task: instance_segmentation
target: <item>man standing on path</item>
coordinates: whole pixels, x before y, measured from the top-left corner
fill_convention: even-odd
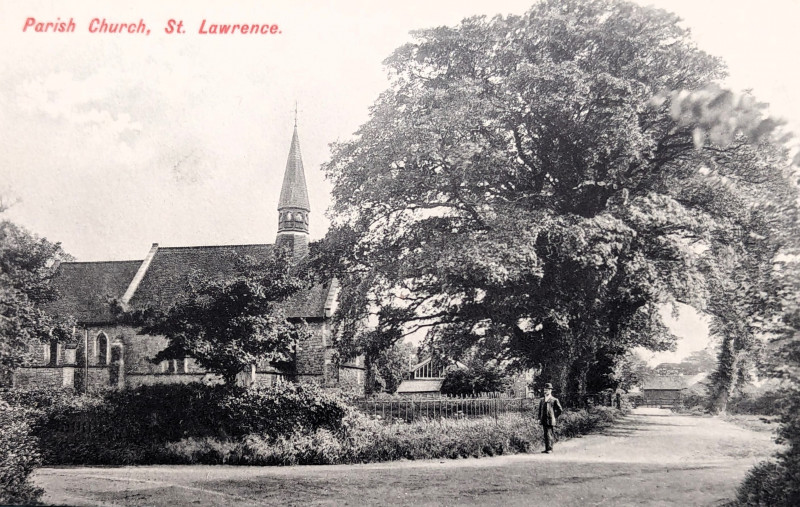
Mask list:
[[[540,401],[538,413],[539,420],[543,428],[544,434],[545,451],[542,453],[552,453],[555,439],[554,430],[558,418],[562,412],[562,408],[558,399],[552,396],[552,383],[546,383],[544,387],[544,398]]]

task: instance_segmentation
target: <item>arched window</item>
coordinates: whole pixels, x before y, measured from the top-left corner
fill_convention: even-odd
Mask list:
[[[103,333],[98,334],[96,343],[97,349],[97,365],[108,365],[108,337]]]
[[[295,217],[295,221],[298,222],[303,222],[303,214],[301,213],[296,213]]]
[[[293,214],[292,212],[288,212],[286,216],[286,220],[289,221],[293,220]]]

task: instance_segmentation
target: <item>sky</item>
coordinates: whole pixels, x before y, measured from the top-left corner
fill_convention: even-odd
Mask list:
[[[382,61],[410,38],[411,30],[457,23],[466,16],[525,13],[533,0],[453,1],[407,0],[400,2],[348,1],[153,2],[61,1],[4,1],[0,3],[0,163],[0,199],[13,204],[4,216],[53,241],[60,241],[66,251],[81,261],[142,259],[155,241],[163,246],[271,243],[277,231],[277,203],[293,128],[295,101],[298,105],[298,126],[312,209],[310,224],[312,240],[324,236],[328,223],[323,215],[330,202],[330,187],[319,167],[328,159],[330,143],[348,139],[368,117],[369,107],[388,83]],[[757,98],[770,103],[772,113],[800,126],[800,98],[794,89],[799,68],[794,58],[800,39],[795,20],[800,19],[800,0],[740,1],[661,1],[642,1],[677,13],[692,31],[699,47],[726,60],[730,73],[727,85],[736,90],[752,89]],[[210,23],[278,24],[278,33],[272,35],[202,36],[197,30],[204,19]],[[150,35],[88,33],[93,17],[113,22],[146,23]],[[75,21],[75,33],[40,33],[24,28],[28,17],[40,22]],[[183,20],[186,34],[164,33],[169,19]],[[688,319],[686,332],[705,335],[700,318]]]

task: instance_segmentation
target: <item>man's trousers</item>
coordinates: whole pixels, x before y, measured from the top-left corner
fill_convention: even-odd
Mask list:
[[[543,425],[544,440],[545,446],[545,451],[553,451],[553,445],[556,441],[554,431],[554,426],[549,426]]]

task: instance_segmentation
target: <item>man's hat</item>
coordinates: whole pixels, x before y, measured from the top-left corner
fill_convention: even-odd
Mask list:
[[[551,383],[547,383],[544,385],[544,389],[548,389],[552,390],[553,388],[552,384]]]

